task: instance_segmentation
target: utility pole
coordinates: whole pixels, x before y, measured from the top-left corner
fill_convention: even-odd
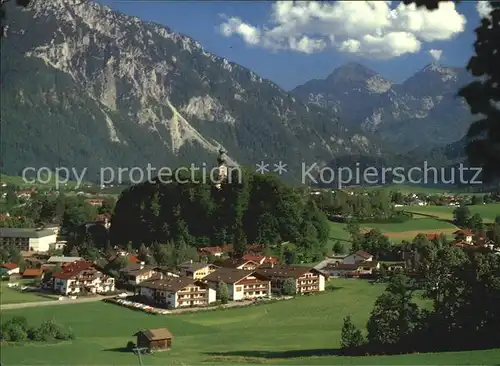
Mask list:
[[[139,359],[139,362],[140,366],[143,366],[141,355],[142,352],[148,349],[149,348],[144,347],[140,347],[136,346],[138,347],[133,348],[133,352],[134,350],[137,354]]]

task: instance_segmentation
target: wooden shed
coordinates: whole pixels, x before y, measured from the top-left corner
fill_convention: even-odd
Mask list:
[[[154,329],[148,329],[139,331],[135,335],[137,338],[137,346],[147,348],[151,351],[156,351],[169,350],[172,345],[172,339],[173,337],[169,330],[165,328],[156,328]]]

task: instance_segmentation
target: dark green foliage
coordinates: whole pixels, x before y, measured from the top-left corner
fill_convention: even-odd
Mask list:
[[[295,279],[292,278],[288,278],[283,282],[281,291],[282,295],[289,296],[294,296],[296,293],[296,283]]]
[[[220,281],[217,285],[216,294],[217,292],[216,297],[221,303],[222,304],[227,304],[229,301],[229,293],[227,285],[222,281]]]
[[[1,340],[5,341],[20,342],[24,341],[28,339],[35,341],[44,341],[44,342],[56,340],[67,340],[74,339],[75,335],[71,329],[65,329],[53,321],[45,321],[38,327],[29,327],[27,321],[24,317],[16,316],[4,322],[1,326]]]
[[[410,334],[418,327],[420,313],[417,305],[412,302],[413,287],[408,278],[403,275],[395,275],[391,279],[385,292],[377,299],[369,320],[367,324],[368,336],[369,343],[383,347],[398,344]]]
[[[18,247],[16,245],[10,244],[8,245],[2,245],[0,248],[0,261],[3,263],[11,263],[20,264],[22,260],[22,256],[20,251]]]
[[[464,206],[460,206],[462,207],[457,207],[453,212],[454,221],[455,225],[463,227],[467,226],[471,216],[471,213],[468,207]]]
[[[117,202],[110,234],[112,245],[123,246],[130,241],[135,249],[143,245],[156,248],[154,255],[157,263],[167,263],[172,256],[169,252],[177,251],[184,243],[188,248],[233,243],[238,256],[245,252],[248,245],[258,243],[268,247],[287,241],[296,245],[296,254],[303,260],[311,260],[322,256],[329,232],[328,222],[325,216],[313,203],[310,198],[285,185],[276,177],[244,172],[242,185],[238,183],[224,184],[220,190],[209,184],[188,183],[182,184],[142,183],[124,191]],[[171,243],[162,250],[155,243]],[[263,229],[259,224],[265,221],[268,225]]]
[[[337,241],[336,241],[333,246],[332,249],[333,253],[336,254],[344,254],[345,252],[345,248],[343,244],[341,242]]]
[[[345,316],[343,326],[341,332],[341,347],[344,351],[361,346],[364,342],[363,336],[360,330],[352,323],[351,317],[350,315],[346,317]]]

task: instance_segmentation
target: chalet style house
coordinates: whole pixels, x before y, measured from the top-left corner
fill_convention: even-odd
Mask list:
[[[155,275],[159,274],[159,269],[157,266],[147,265],[143,262],[138,263],[131,263],[126,267],[120,270],[120,279],[124,282],[130,285],[136,285],[140,283],[149,279]]]
[[[252,299],[262,297],[269,297],[271,294],[271,284],[269,278],[266,277],[256,272],[256,271],[233,268],[220,268],[203,278],[204,283],[205,282],[215,289],[220,281],[224,282],[227,286],[230,300],[238,301],[236,300]]]
[[[180,270],[182,275],[188,277],[195,279],[200,279],[204,277],[218,269],[219,267],[212,264],[202,263],[198,263],[190,261],[190,262],[179,265]]]
[[[322,271],[328,274],[333,277],[352,277],[367,276],[372,275],[374,271],[380,268],[380,263],[376,261],[362,261],[354,264],[342,263],[337,263],[325,266]]]
[[[361,250],[356,251],[356,252],[349,255],[344,258],[342,262],[345,264],[357,264],[355,263],[366,261],[364,262],[372,261],[373,259],[373,255]]]
[[[273,292],[280,292],[285,281],[289,278],[295,279],[297,294],[300,294],[325,291],[325,275],[320,271],[314,268],[277,265],[272,267],[261,267],[256,270],[257,273],[264,277],[270,278],[271,282],[271,287]]]
[[[220,267],[227,268],[243,270],[248,271],[253,271],[261,264],[254,261],[241,258],[243,259],[227,259],[219,263]]]
[[[198,254],[199,252],[200,256],[209,256],[211,255],[215,257],[221,257],[223,253],[223,251],[221,247],[217,246],[214,246],[210,247],[205,247],[198,249]]]
[[[84,261],[80,261],[64,266],[61,272],[53,274],[52,279],[52,288],[54,292],[65,295],[76,294],[84,292],[93,293],[93,294],[111,292],[115,290],[115,282],[114,278],[108,276],[93,268],[93,263]]]
[[[215,288],[210,288],[208,284],[193,278],[185,277],[180,277],[166,276],[159,274],[148,280],[140,283],[137,287],[140,296],[144,297],[149,303],[163,307],[172,308],[195,307],[207,306],[216,301],[216,292]]]

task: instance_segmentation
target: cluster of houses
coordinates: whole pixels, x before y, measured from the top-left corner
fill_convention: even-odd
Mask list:
[[[250,252],[237,259],[222,257],[222,253],[232,253],[231,245],[225,247],[209,247],[200,249],[200,254],[208,253],[217,259],[212,263],[206,263],[189,261],[180,265],[173,269],[154,265],[148,265],[138,259],[136,255],[119,251],[107,258],[106,263],[111,263],[122,257],[127,259],[125,267],[119,270],[115,278],[108,274],[99,261],[90,262],[78,257],[53,256],[47,259],[41,254],[24,258],[34,267],[21,272],[17,265],[10,263],[2,265],[3,270],[10,275],[41,279],[41,289],[68,296],[87,294],[108,294],[116,291],[116,286],[133,292],[138,301],[151,306],[166,308],[199,307],[206,306],[217,301],[217,287],[222,282],[227,285],[229,301],[236,301],[269,297],[275,293],[281,293],[287,279],[294,280],[297,295],[325,291],[326,274],[316,268],[305,266],[290,266],[278,264],[278,258]],[[262,249],[257,246],[251,247],[254,250]]]
[[[334,278],[338,277],[347,277],[351,278],[356,277],[369,277],[373,275],[376,270],[380,269],[380,262],[374,260],[374,256],[362,250],[359,250],[354,253],[347,255],[340,255],[329,257],[324,260],[314,267],[329,276]]]
[[[281,293],[286,280],[291,279],[295,282],[296,294],[304,294],[325,291],[326,274],[315,268],[304,266],[289,266],[276,264],[273,260],[267,260],[260,258],[254,260],[243,257],[239,259],[227,259],[213,263],[188,262],[180,265],[176,271],[167,270],[160,267],[138,263],[131,264],[120,271],[120,278],[126,281],[128,285],[133,285],[135,295],[141,302],[154,306],[170,308],[195,307],[206,306],[217,301],[217,285],[222,282],[227,286],[229,300],[236,301],[269,297],[274,293]]]

